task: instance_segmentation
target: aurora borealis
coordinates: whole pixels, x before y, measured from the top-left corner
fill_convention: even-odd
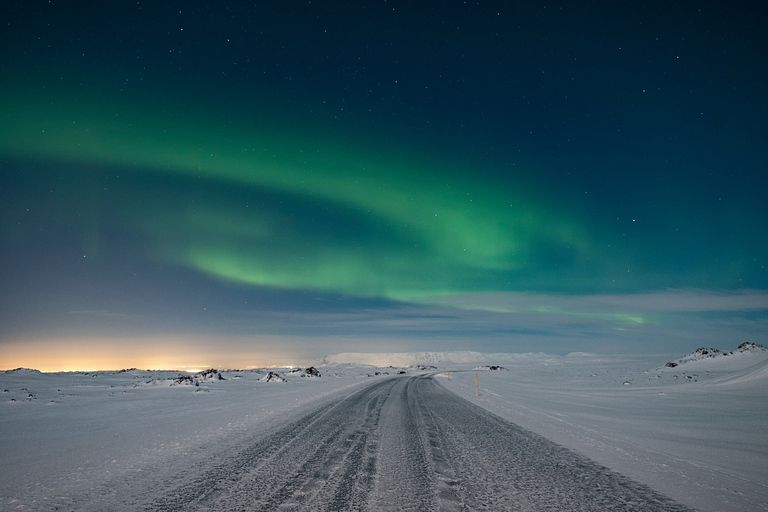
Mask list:
[[[455,292],[499,290],[527,266],[535,267],[541,244],[554,253],[566,253],[569,259],[600,258],[588,245],[588,231],[522,192],[521,187],[509,184],[503,189],[473,179],[471,172],[453,169],[449,162],[411,158],[392,159],[372,151],[356,155],[355,148],[338,147],[331,141],[267,137],[246,128],[222,129],[215,136],[205,135],[214,123],[197,125],[164,122],[147,112],[137,116],[110,108],[108,116],[79,116],[80,110],[46,113],[39,119],[30,119],[34,106],[15,101],[12,106],[24,113],[11,123],[15,129],[3,136],[8,152],[49,160],[70,159],[94,166],[120,168],[123,181],[131,181],[139,166],[141,177],[129,192],[111,183],[119,192],[106,208],[115,209],[123,197],[150,199],[138,215],[130,204],[120,205],[133,219],[125,224],[142,233],[152,256],[226,279],[250,284],[306,289],[399,299]],[[184,195],[169,189],[150,198],[135,189],[156,180],[148,189],[159,190],[164,179],[188,190]],[[218,186],[226,200],[212,198],[198,189]],[[196,196],[195,205],[189,205],[189,194]],[[286,206],[274,204],[277,196]]]
[[[765,337],[768,279],[767,213],[766,42],[753,7],[723,8],[709,4],[618,6],[608,3],[451,3],[435,8],[405,2],[206,5],[198,2],[151,4],[120,2],[93,9],[83,4],[29,2],[5,7],[0,105],[0,233],[3,239],[0,342],[13,354],[45,347],[82,347],[105,354],[131,347],[170,354],[163,364],[236,366],[277,357],[312,357],[337,351],[473,349],[487,352],[603,350],[677,350],[691,342],[682,332],[700,319],[708,332],[754,341]],[[663,293],[693,306],[669,298],[662,311],[632,297],[658,297]],[[34,355],[27,354],[1,364],[35,366]]]

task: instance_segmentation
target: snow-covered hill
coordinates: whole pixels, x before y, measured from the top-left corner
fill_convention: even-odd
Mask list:
[[[738,348],[732,351],[724,351],[714,348],[700,348],[674,362],[669,362],[665,365],[669,368],[673,368],[681,365],[704,360],[719,359],[736,356],[736,359],[743,360],[746,353],[749,358],[750,354],[763,355],[768,355],[768,349],[760,344],[745,342],[738,346]],[[746,359],[747,361],[751,361],[751,359]]]

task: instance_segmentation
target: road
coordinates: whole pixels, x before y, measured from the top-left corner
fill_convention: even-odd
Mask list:
[[[435,378],[425,375],[385,378],[345,398],[326,404],[208,467],[192,481],[182,485],[153,502],[148,510],[162,511],[293,510],[432,510],[609,511],[682,511],[687,509],[650,489],[482,409],[443,388]]]

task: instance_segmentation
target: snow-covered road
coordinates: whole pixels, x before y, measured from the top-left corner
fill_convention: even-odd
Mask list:
[[[620,510],[656,511],[689,510],[659,494],[550,441],[499,418],[446,390],[431,375],[390,377],[326,404],[262,437],[226,453],[191,478],[180,479],[175,487],[140,508],[160,511],[185,510]]]
[[[25,368],[0,372],[0,511],[108,511],[178,509],[249,509],[284,496],[295,509],[301,500],[311,508],[433,508],[541,509],[550,501],[555,508],[596,508],[589,501],[602,497],[622,507],[604,487],[639,489],[616,473],[649,487],[691,508],[708,512],[768,510],[766,454],[768,351],[760,347],[741,347],[733,352],[700,351],[665,365],[666,356],[602,356],[594,355],[498,354],[484,362],[504,362],[504,368],[465,363],[446,366],[373,367],[349,363],[321,366],[322,378],[301,368],[206,371],[193,375],[172,371],[131,369],[118,371],[43,373]],[[442,370],[433,380],[415,377]],[[266,481],[263,491],[247,490]],[[481,394],[474,393],[478,371]],[[572,498],[579,506],[559,503]]]

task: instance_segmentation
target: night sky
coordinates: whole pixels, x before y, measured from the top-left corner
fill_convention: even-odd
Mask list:
[[[741,342],[768,340],[768,37],[764,28],[768,9],[759,2],[647,1],[397,2],[24,1],[3,2],[0,53],[0,368],[68,369],[241,367],[298,362],[330,353],[474,350],[483,352],[572,351],[678,353],[709,345],[730,349]]]

